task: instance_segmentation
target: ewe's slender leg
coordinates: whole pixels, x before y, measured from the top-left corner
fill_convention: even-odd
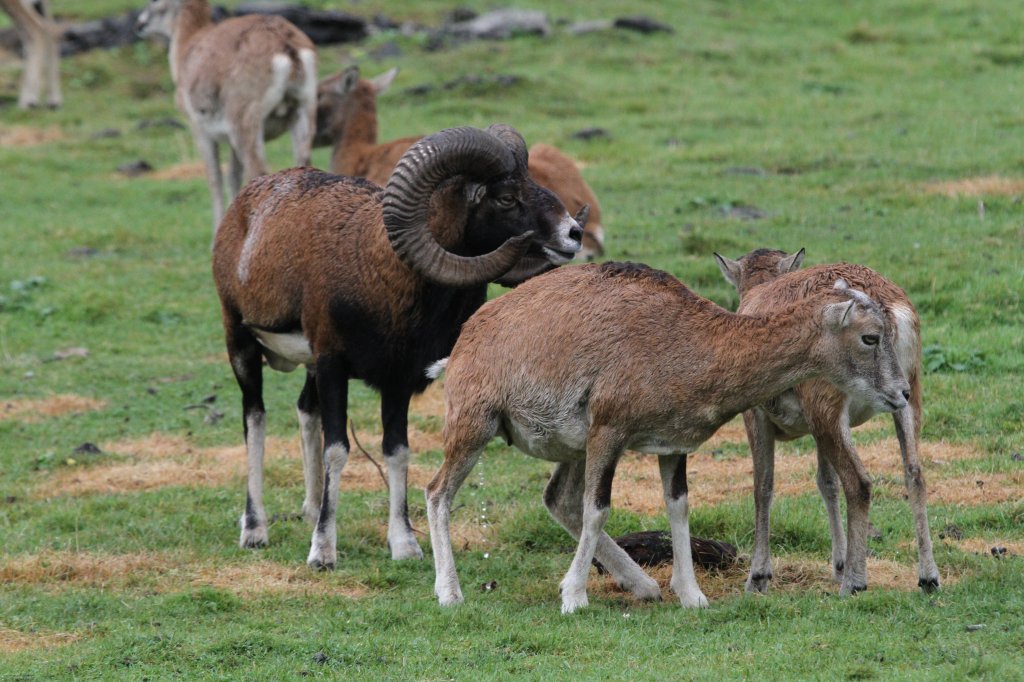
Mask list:
[[[758,408],[744,412],[743,416],[749,445],[752,453],[754,477],[755,523],[754,547],[750,570],[745,588],[747,592],[766,592],[773,576],[770,546],[770,513],[773,495],[774,477],[774,448],[775,444],[774,431],[764,411]]]
[[[61,106],[62,102],[59,73],[60,63],[60,42],[59,37],[54,31],[54,26],[48,0],[36,2],[36,6],[40,9],[44,20],[45,72],[47,95],[47,105],[51,108],[55,109]]]
[[[816,478],[817,486],[825,505],[829,524],[832,547],[832,568],[834,581],[842,583],[847,547],[847,541],[844,529],[839,500],[839,496],[841,484],[837,472],[818,446],[817,451],[818,470]]]
[[[300,440],[303,459],[303,468],[305,487],[305,497],[302,507],[302,516],[311,524],[315,524],[319,518],[321,497],[324,485],[323,435],[315,372],[307,368],[307,378],[297,403],[297,412],[300,428]]]
[[[576,462],[558,464],[544,492],[544,502],[553,518],[578,541],[582,530],[583,498],[586,460],[580,460]],[[644,572],[642,568],[603,530],[599,537],[595,553],[597,560],[601,562],[621,588],[630,591],[641,600],[661,600],[661,592],[658,583]]]
[[[867,589],[866,559],[867,555],[868,515],[871,495],[871,483],[852,442],[845,407],[831,429],[824,430],[816,435],[819,452],[832,464],[842,483],[847,503],[847,552],[844,564],[840,595],[848,595]]]
[[[293,156],[296,166],[306,166],[310,165],[313,134],[316,128],[316,107],[315,102],[308,112],[300,110],[297,114],[295,122],[290,131],[292,143]]]
[[[217,228],[224,214],[224,191],[218,143],[204,134],[197,125],[193,125],[193,137],[205,165],[207,181],[212,203],[213,225],[213,233],[216,234]]]
[[[232,200],[239,192],[243,183],[244,167],[241,159],[235,149],[231,148],[228,178],[228,186],[229,196]]]
[[[227,350],[234,373],[242,393],[243,419],[248,465],[247,493],[245,511],[240,520],[241,531],[240,546],[245,548],[260,547],[268,544],[267,516],[263,503],[263,469],[265,438],[265,411],[262,395],[262,356],[258,342],[239,320],[225,312],[224,317]]]
[[[673,550],[673,571],[670,585],[684,607],[709,607],[708,600],[699,588],[693,566],[688,518],[688,490],[686,476],[687,454],[659,456],[659,465],[665,499],[670,522]]]
[[[903,459],[906,486],[908,490],[909,500],[914,519],[919,553],[919,587],[926,592],[936,591],[939,586],[939,574],[932,552],[932,546],[927,515],[927,495],[925,482],[918,458],[917,448],[920,425],[920,382],[915,376],[911,383],[911,394],[910,405],[893,414],[894,421]]]
[[[337,536],[336,513],[341,473],[348,459],[349,445],[346,431],[348,370],[342,359],[322,353],[316,360],[316,384],[321,410],[324,438],[324,481],[319,516],[312,536],[311,547],[307,562],[313,569],[333,569],[337,559],[336,542]]]
[[[440,469],[427,486],[425,492],[429,528],[435,567],[435,593],[441,606],[446,606],[461,603],[463,598],[454,562],[450,533],[450,515],[452,499],[478,460],[483,449],[496,432],[496,422],[477,411],[471,418],[469,409],[457,411],[458,417],[452,417],[453,411],[448,411],[444,432],[445,444],[445,458]]]
[[[22,41],[24,56],[24,67],[18,104],[22,108],[34,108],[39,105],[43,82],[47,47],[43,28],[34,24],[24,26],[16,23]]]
[[[407,497],[407,480],[410,455],[408,444],[407,425],[410,396],[407,392],[388,390],[381,393],[381,412],[384,433],[382,447],[388,466],[389,498],[388,545],[394,560],[423,558],[423,553],[416,539],[409,521]]]
[[[612,482],[617,463],[624,449],[624,444],[618,434],[608,427],[592,427],[588,438],[585,470],[582,515],[582,524],[578,546],[572,563],[560,586],[562,601],[562,613],[567,614],[587,605],[586,581],[603,528],[609,514]]]
[[[263,114],[261,110],[261,103],[255,102],[249,105],[239,118],[233,119],[240,122],[229,130],[229,138],[231,146],[242,162],[243,170],[242,184],[269,172],[265,156]]]

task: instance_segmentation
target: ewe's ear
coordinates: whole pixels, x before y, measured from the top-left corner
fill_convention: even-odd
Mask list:
[[[729,259],[715,252],[713,254],[720,270],[726,280],[739,290],[740,280],[742,268],[739,262]]]
[[[338,80],[337,89],[337,94],[344,95],[350,93],[357,86],[360,76],[359,68],[356,64],[345,69]]]
[[[375,77],[370,81],[376,93],[381,94],[387,90],[394,80],[399,71],[399,67],[393,67],[393,68]]]
[[[589,204],[584,204],[579,210],[574,217],[575,220],[581,229],[585,228],[587,222],[589,218],[590,210]]]
[[[826,327],[835,331],[839,331],[849,324],[850,320],[850,315],[855,305],[855,301],[851,300],[846,302],[830,304],[824,308],[823,319]]]
[[[805,253],[805,249],[801,248],[798,252],[783,259],[779,262],[777,268],[780,275],[795,271],[801,267]]]

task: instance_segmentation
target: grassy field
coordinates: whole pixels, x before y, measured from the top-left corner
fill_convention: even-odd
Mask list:
[[[920,312],[926,349],[924,459],[942,591],[929,597],[916,591],[916,549],[891,420],[878,418],[856,432],[875,489],[868,593],[841,600],[829,579],[827,522],[814,486],[813,442],[803,438],[780,449],[773,523],[775,582],[767,596],[744,596],[745,566],[697,577],[713,603],[703,612],[682,610],[667,590],[669,568],[655,569],[667,601],[640,605],[592,573],[589,608],[568,618],[559,614],[558,583],[569,564],[571,540],[547,515],[539,499],[550,467],[494,442],[455,501],[456,556],[467,601],[443,612],[433,599],[431,562],[390,562],[385,546],[386,494],[372,463],[355,453],[344,474],[339,512],[339,567],[326,575],[305,568],[310,529],[291,518],[302,502],[302,478],[294,410],[301,376],[275,374],[266,378],[270,440],[267,485],[271,547],[255,552],[238,549],[236,522],[245,502],[240,398],[228,367],[209,269],[209,198],[189,133],[176,127],[138,125],[177,114],[164,49],[146,44],[64,60],[65,107],[57,112],[15,109],[19,62],[7,54],[0,65],[0,680],[343,677],[347,679],[602,678],[1022,679],[1024,663],[1024,413],[1024,213],[1024,55],[1017,18],[996,3],[956,0],[840,3],[646,0],[629,7],[675,27],[671,35],[614,30],[573,37],[558,23],[553,34],[428,51],[422,38],[384,32],[359,45],[321,50],[324,75],[356,59],[369,76],[399,65],[399,79],[379,104],[384,138],[502,121],[574,155],[603,204],[609,258],[641,261],[668,271],[724,307],[738,302],[710,257],[713,250],[736,258],[754,247],[807,248],[807,264],[844,260],[869,265],[905,287]],[[740,423],[734,421],[691,458],[692,530],[751,551],[753,526],[751,467]],[[619,469],[610,532],[667,528],[654,460],[629,457]],[[413,406],[411,511],[416,529],[426,529],[422,488],[440,463],[441,394],[432,389]],[[454,3],[364,0],[314,4],[437,24]],[[351,413],[364,447],[379,454],[378,398],[353,383]],[[621,2],[540,2],[555,20],[619,16]],[[63,3],[86,19],[142,5],[122,0]],[[156,171],[129,179],[115,169],[141,158]],[[274,168],[287,166],[290,146],[285,139],[269,146]],[[584,142],[571,133],[596,125],[609,136]],[[378,61],[370,55],[390,41],[402,54]],[[423,83],[439,86],[423,96],[403,92]]]

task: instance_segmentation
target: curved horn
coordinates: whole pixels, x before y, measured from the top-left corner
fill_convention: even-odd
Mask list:
[[[515,158],[516,168],[525,172],[528,166],[528,152],[526,142],[519,132],[507,124],[493,124],[486,129],[487,132],[504,142]]]
[[[420,140],[403,155],[389,179],[383,197],[384,224],[393,248],[401,260],[417,273],[437,283],[448,286],[470,286],[494,280],[511,269],[524,256],[533,232],[512,238],[490,253],[473,257],[460,256],[444,249],[436,240],[427,225],[430,196],[442,181],[457,175],[464,175],[478,181],[486,181],[497,176],[510,173],[516,168],[516,159],[503,140],[482,130],[465,127],[444,130]]]

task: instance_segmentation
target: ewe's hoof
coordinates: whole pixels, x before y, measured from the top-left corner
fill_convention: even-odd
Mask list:
[[[749,576],[745,586],[746,592],[753,593],[766,593],[768,590],[770,582],[773,577],[773,573],[757,573]]]
[[[846,583],[844,582],[840,590],[839,595],[844,597],[854,595],[860,592],[866,591],[868,587],[866,582]]]
[[[391,553],[393,560],[423,559],[424,555],[422,549],[416,541],[414,537],[410,537],[394,542],[388,541],[388,547]]]
[[[629,591],[638,599],[644,601],[662,601],[662,595],[660,587],[654,579],[647,578],[647,580],[639,581],[635,584],[631,585],[621,584],[622,589]]]
[[[940,582],[938,576],[935,577],[919,578],[918,585],[921,590],[926,593],[932,593],[938,591],[940,586]]]
[[[335,562],[331,561],[331,562],[324,561],[317,559],[312,559],[308,561],[309,567],[313,570],[318,572],[329,571],[333,571],[335,568]]]
[[[697,592],[696,594],[690,595],[684,595],[680,596],[680,603],[683,608],[709,608],[709,601],[703,593]]]
[[[248,529],[244,528],[242,529],[239,543],[240,547],[248,549],[262,548],[268,546],[268,531],[266,525]]]

